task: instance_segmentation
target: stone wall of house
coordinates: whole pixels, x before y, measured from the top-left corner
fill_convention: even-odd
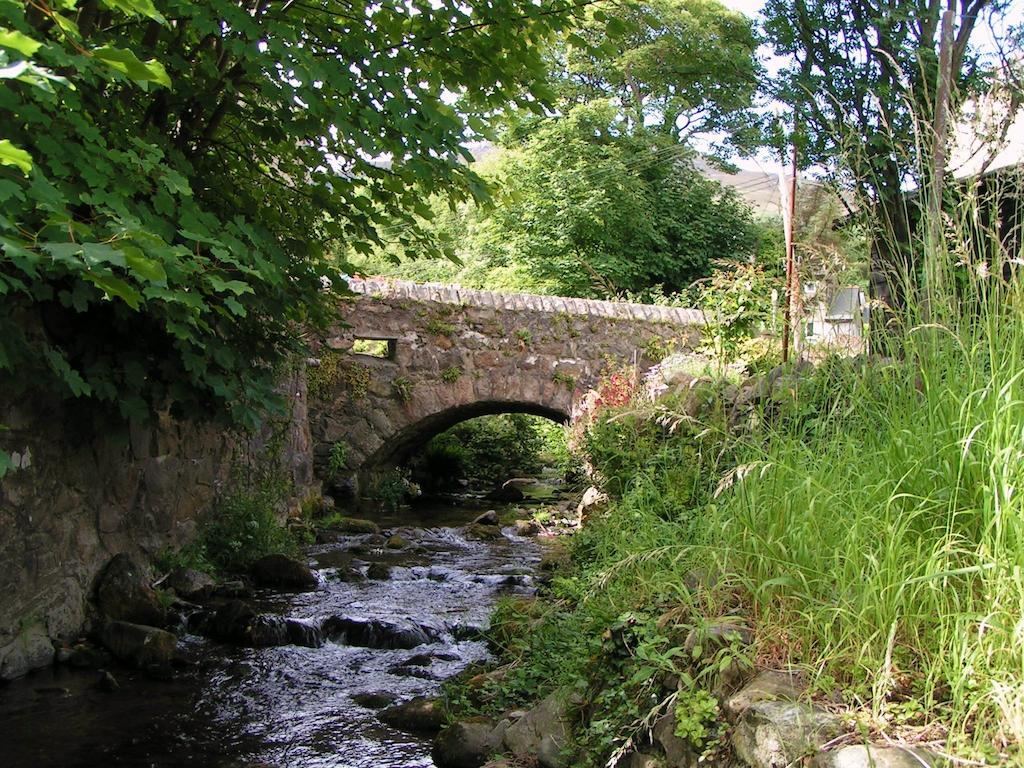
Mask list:
[[[40,401],[0,402],[0,446],[12,454],[16,465],[0,482],[0,679],[11,678],[52,661],[55,644],[76,635],[86,622],[88,601],[96,575],[113,555],[124,551],[148,559],[165,547],[184,545],[194,536],[199,518],[209,510],[218,493],[229,487],[232,467],[266,455],[269,440],[284,433],[283,444],[275,457],[292,478],[298,499],[313,487],[311,445],[306,414],[304,373],[299,372],[283,383],[291,404],[291,419],[269,425],[254,437],[235,434],[219,425],[185,423],[163,415],[151,426],[112,427],[88,422],[71,402],[63,404]]]

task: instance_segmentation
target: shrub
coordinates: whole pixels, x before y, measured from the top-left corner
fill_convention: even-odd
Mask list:
[[[463,372],[461,368],[457,366],[450,366],[442,371],[440,375],[442,381],[449,384],[454,383],[462,376]]]

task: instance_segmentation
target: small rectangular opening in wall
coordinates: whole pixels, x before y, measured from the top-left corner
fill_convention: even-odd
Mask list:
[[[356,338],[353,342],[351,349],[351,353],[387,359],[391,359],[394,357],[397,343],[397,339],[361,338]]]

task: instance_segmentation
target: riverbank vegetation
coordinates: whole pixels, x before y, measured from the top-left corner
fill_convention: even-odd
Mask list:
[[[730,664],[800,670],[816,699],[847,714],[847,742],[875,740],[917,745],[989,766],[1024,760],[1024,649],[1020,608],[1024,605],[1024,508],[1018,491],[1024,481],[1024,377],[1024,292],[1019,281],[999,279],[1018,263],[992,238],[985,249],[950,221],[948,249],[919,243],[919,252],[943,277],[942,287],[904,284],[915,300],[894,335],[902,354],[893,360],[829,359],[812,372],[778,369],[771,387],[737,392],[726,382],[691,382],[652,400],[639,386],[625,402],[597,410],[574,430],[594,477],[611,498],[607,509],[591,514],[571,544],[572,564],[537,604],[510,601],[497,616],[492,636],[507,666],[484,698],[496,710],[512,708],[561,687],[586,693],[574,765],[605,765],[671,705],[688,740],[710,754],[721,747],[726,730],[711,693]],[[694,637],[722,621],[754,630],[750,648],[726,647],[710,659],[692,651]],[[678,693],[663,686],[666,676],[683,681]]]

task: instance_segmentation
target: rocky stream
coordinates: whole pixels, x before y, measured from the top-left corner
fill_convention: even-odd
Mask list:
[[[240,768],[283,765],[292,768],[418,768],[432,766],[430,733],[416,734],[416,721],[394,705],[437,693],[443,681],[488,657],[481,633],[500,594],[530,594],[541,553],[536,539],[517,535],[515,528],[473,523],[479,509],[429,507],[378,519],[382,532],[323,536],[305,552],[317,578],[309,592],[261,588],[237,598],[175,611],[179,641],[175,668],[167,675],[156,675],[113,662],[103,651],[93,663],[65,663],[28,675],[0,689],[0,764],[5,768],[124,766]]]

